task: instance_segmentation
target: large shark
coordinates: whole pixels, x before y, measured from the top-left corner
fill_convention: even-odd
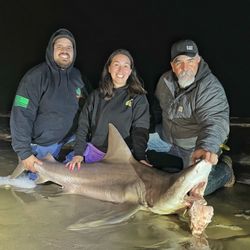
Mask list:
[[[92,198],[115,203],[125,203],[133,207],[126,216],[122,215],[115,218],[111,217],[104,220],[93,221],[86,224],[91,227],[120,222],[128,218],[140,209],[163,215],[172,214],[180,214],[187,210],[190,220],[190,227],[193,235],[201,235],[210,222],[213,215],[213,208],[207,205],[203,196],[209,173],[211,169],[211,164],[203,160],[175,174],[164,172],[152,167],[149,167],[135,160],[130,150],[117,130],[111,123],[109,126],[108,149],[103,161],[94,163],[83,163],[80,170],[71,171],[63,164],[48,156],[44,159],[42,165],[36,164],[34,166],[38,175],[36,182],[38,184],[44,183],[48,181],[53,182],[61,186],[66,193],[83,195]],[[16,178],[25,170],[20,161],[13,173],[10,178]]]

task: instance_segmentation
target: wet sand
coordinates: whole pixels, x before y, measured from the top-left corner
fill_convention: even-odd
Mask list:
[[[70,225],[86,220],[91,217],[104,218],[110,213],[120,209],[119,205],[86,198],[78,195],[67,195],[62,193],[60,187],[54,184],[38,185],[33,190],[20,190],[9,187],[0,187],[0,249],[12,250],[17,249],[41,249],[51,250],[58,249],[62,250],[75,249],[115,249],[195,249],[194,245],[199,243],[192,237],[186,221],[174,215],[168,216],[161,216],[146,212],[139,212],[127,222],[103,228],[74,231],[67,229]],[[250,185],[237,182],[232,188],[222,188],[206,198],[208,204],[214,206],[215,214],[206,231],[208,244],[204,249],[249,249],[250,243],[250,202],[249,197]],[[249,167],[248,158],[250,154],[249,145],[249,128],[231,126],[232,135],[228,143],[231,148],[230,153],[234,160],[234,167],[236,175],[238,181],[244,180],[249,182],[248,173]],[[5,176],[11,173],[17,163],[16,156],[12,150],[8,138],[0,141],[0,176]],[[0,130],[7,132],[6,125],[8,121],[4,124],[1,118]],[[244,164],[239,161],[245,156]],[[202,249],[199,245],[196,249]]]

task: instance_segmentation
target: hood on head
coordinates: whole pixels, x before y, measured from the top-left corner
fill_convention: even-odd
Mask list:
[[[76,46],[75,39],[73,35],[69,30],[62,28],[60,29],[58,29],[55,33],[54,32],[50,38],[46,51],[46,61],[50,67],[55,68],[53,69],[58,68],[57,64],[55,63],[53,54],[54,52],[54,43],[57,39],[62,38],[66,38],[70,40],[72,42],[73,46],[73,51],[74,51],[72,64],[68,67],[71,68],[72,68],[74,64],[76,56]]]

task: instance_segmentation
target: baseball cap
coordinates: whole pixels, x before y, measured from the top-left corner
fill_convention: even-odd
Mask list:
[[[173,61],[177,56],[182,55],[186,55],[192,57],[194,57],[198,52],[198,48],[195,42],[191,40],[180,40],[172,45],[171,50],[171,61]]]

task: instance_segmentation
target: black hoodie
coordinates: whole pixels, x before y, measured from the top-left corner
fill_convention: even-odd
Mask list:
[[[32,143],[44,146],[52,145],[61,141],[67,136],[71,129],[75,117],[79,108],[78,101],[84,86],[79,70],[73,67],[76,55],[76,49],[75,40],[72,34],[67,29],[58,29],[51,37],[46,50],[46,61],[34,67],[25,74],[19,85],[13,105],[11,113],[10,125],[12,138],[12,145],[14,150],[22,160],[29,157],[32,153],[30,144]],[[53,42],[60,37],[65,37],[71,40],[74,48],[73,63],[66,69],[62,69],[55,63],[53,55]]]

